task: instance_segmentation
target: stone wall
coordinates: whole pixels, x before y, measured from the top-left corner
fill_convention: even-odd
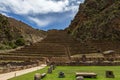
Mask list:
[[[38,66],[42,64],[43,63],[37,62],[30,62],[18,63],[12,62],[14,63],[10,62],[12,63],[4,63],[0,64],[0,66],[3,68],[0,69],[0,73],[6,73],[14,71],[17,71],[30,68]]]
[[[71,60],[66,59],[65,61],[65,58],[64,58],[56,57],[58,58],[53,58],[53,61],[51,58],[48,64],[49,65],[53,63],[54,63],[59,66],[116,66],[120,65],[120,57],[111,57],[107,58],[105,57],[91,57],[82,59],[82,57],[71,58]]]

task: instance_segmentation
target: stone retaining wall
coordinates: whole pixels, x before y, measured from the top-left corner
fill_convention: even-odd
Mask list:
[[[113,57],[106,58],[104,57],[97,57],[85,58],[83,59],[79,57],[80,58],[76,57],[78,58],[70,58],[72,59],[68,61],[67,59],[66,62],[64,58],[64,60],[60,58],[55,60],[56,59],[53,60],[51,59],[48,64],[49,65],[53,63],[57,64],[55,65],[64,66],[118,66],[119,65],[120,67],[120,57],[115,57],[117,58]]]
[[[11,65],[10,67],[4,66],[3,65],[3,69],[0,69],[0,74],[5,73],[16,71],[17,71],[30,68],[35,67],[41,65],[40,63],[32,63],[34,64],[22,65],[14,65],[16,66]]]

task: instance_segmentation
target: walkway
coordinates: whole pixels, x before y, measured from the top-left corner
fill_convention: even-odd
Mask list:
[[[39,69],[43,69],[46,65],[42,65],[40,66],[31,68],[18,71],[11,72],[2,74],[0,74],[0,80],[6,80],[12,78],[16,76],[18,76],[31,72],[35,71]]]

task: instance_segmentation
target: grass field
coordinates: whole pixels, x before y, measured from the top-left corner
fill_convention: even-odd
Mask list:
[[[52,74],[47,74],[47,76],[43,79],[41,80],[76,80],[75,77],[75,72],[94,72],[98,74],[96,75],[98,75],[96,79],[92,79],[86,78],[83,80],[120,80],[120,66],[57,66],[55,70],[54,70]],[[10,79],[11,80],[34,80],[34,74],[37,73],[42,73],[47,72],[48,67],[45,68],[41,70],[40,70],[30,73],[20,76]],[[112,70],[114,72],[115,76],[115,78],[105,78],[105,71],[108,70]],[[66,77],[64,78],[58,78],[58,74],[61,70],[62,71],[64,72]]]

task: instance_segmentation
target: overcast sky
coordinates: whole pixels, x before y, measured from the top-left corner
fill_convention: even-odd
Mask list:
[[[85,0],[0,0],[0,13],[7,16],[12,17],[16,19],[26,23],[32,26],[32,27],[44,30],[53,29],[63,29],[67,27],[68,27],[68,26],[73,18],[77,12],[78,10],[79,4],[83,2]]]

